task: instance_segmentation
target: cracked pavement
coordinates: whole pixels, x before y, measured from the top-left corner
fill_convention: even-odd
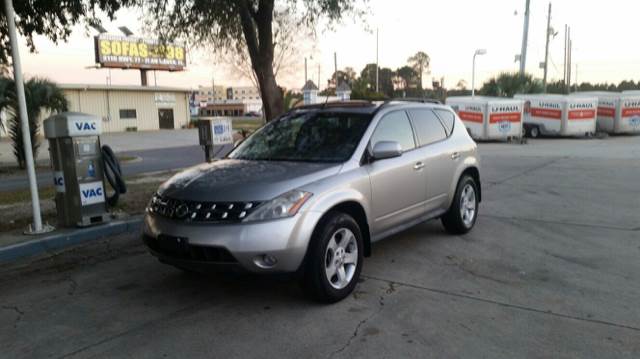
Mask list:
[[[480,146],[483,157],[483,200],[476,229],[467,236],[448,236],[437,221],[425,223],[374,245],[372,257],[365,260],[362,278],[354,293],[343,302],[327,306],[308,301],[295,283],[275,278],[234,275],[190,276],[158,262],[147,253],[134,234],[79,246],[66,252],[0,267],[0,343],[5,357],[16,358],[166,357],[277,358],[428,358],[549,358],[640,358],[640,226],[640,159],[640,136],[591,140],[535,140],[526,145],[488,143]]]

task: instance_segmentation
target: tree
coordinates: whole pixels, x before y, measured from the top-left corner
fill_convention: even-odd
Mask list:
[[[291,9],[274,10],[273,31],[274,51],[273,64],[274,76],[278,79],[292,75],[296,75],[300,69],[300,53],[314,52],[317,44],[313,31],[301,31],[297,25],[301,20],[292,13]],[[260,87],[257,75],[253,68],[247,46],[243,43],[240,52],[233,48],[229,48],[217,52],[213,49],[213,61],[225,65],[234,74],[243,79],[250,80],[256,88]]]
[[[100,20],[96,16],[100,11],[113,20],[115,12],[122,7],[133,5],[140,0],[76,0],[54,1],[21,1],[13,1],[16,18],[16,28],[25,38],[30,51],[37,51],[33,39],[34,35],[43,35],[55,43],[67,40],[73,26],[83,22],[87,24],[99,24]],[[4,3],[0,8],[0,76],[2,71],[9,63],[11,49],[5,12]]]
[[[379,92],[383,94],[388,97],[392,97],[394,91],[393,78],[395,77],[395,73],[391,69],[387,68],[380,68],[378,71],[378,82]],[[363,80],[367,87],[371,92],[375,92],[376,88],[376,71],[377,65],[373,63],[366,65],[364,69],[361,71],[360,78]]]
[[[423,75],[425,72],[429,73],[430,62],[430,58],[425,52],[419,51],[415,55],[411,56],[408,60],[409,65],[413,67],[414,70],[418,73],[419,77],[419,88],[422,88],[423,84]]]
[[[541,93],[543,90],[542,82],[538,79],[534,79],[531,74],[526,74],[522,76],[518,73],[502,73],[497,77],[491,79],[485,83],[479,91],[480,95],[504,97],[512,97],[518,93]]]
[[[356,73],[352,68],[348,67],[343,70],[338,70],[337,73],[334,72],[331,77],[327,81],[328,87],[335,89],[336,85],[336,74],[338,79],[338,84],[345,83],[351,87],[356,78]]]
[[[404,90],[412,88],[416,88],[420,87],[419,85],[420,77],[417,71],[413,68],[409,66],[404,66],[396,70],[396,75],[399,80],[397,87]]]
[[[277,8],[274,0],[160,0],[146,3],[148,10],[147,25],[161,35],[161,38],[169,40],[177,38],[182,38],[197,46],[211,45],[218,49],[230,49],[240,53],[246,49],[261,92],[265,117],[270,120],[284,111],[283,93],[278,86],[274,71],[274,13],[279,9],[288,9],[293,13],[302,13],[300,22],[295,27],[300,28],[314,29],[321,19],[325,18],[330,26],[350,13],[360,17],[364,14],[355,4],[359,0],[280,0]]]
[[[27,114],[29,121],[31,142],[34,160],[37,156],[39,147],[39,141],[38,134],[40,127],[40,117],[43,112],[60,112],[68,110],[68,104],[63,92],[52,82],[45,79],[37,78],[32,78],[25,82],[25,91]],[[5,77],[0,77],[0,112],[5,111],[8,120],[9,134],[12,140],[14,154],[20,168],[25,168],[26,165],[22,133],[20,122],[19,109],[15,83],[13,80]]]

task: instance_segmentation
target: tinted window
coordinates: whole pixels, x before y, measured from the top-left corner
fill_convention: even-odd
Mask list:
[[[432,110],[424,109],[417,109],[415,110],[410,110],[409,112],[412,118],[415,128],[417,137],[420,145],[425,145],[445,139],[447,136],[441,122]]]
[[[378,141],[395,141],[399,143],[403,151],[407,151],[415,148],[415,143],[412,129],[408,117],[404,111],[398,111],[386,115],[383,119],[381,119],[371,139],[371,146],[373,147]]]
[[[136,110],[134,109],[120,109],[119,112],[120,119],[136,119]]]
[[[435,110],[438,116],[442,121],[443,125],[444,124],[447,135],[451,134],[453,130],[455,119],[455,115],[450,111],[437,109]]]
[[[338,162],[344,162],[353,154],[370,122],[371,115],[304,112],[302,113],[293,113],[271,122],[246,140],[228,156],[232,158],[250,160],[276,161]]]

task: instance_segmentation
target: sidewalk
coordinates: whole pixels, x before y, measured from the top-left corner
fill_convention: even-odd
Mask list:
[[[165,148],[171,148],[198,145],[198,133],[197,129],[179,129],[175,130],[167,130],[132,132],[106,133],[100,136],[103,145],[109,145],[116,152],[123,152]],[[0,165],[9,164],[13,165],[15,162],[11,141],[5,137],[0,140]],[[37,163],[47,165],[49,161],[48,141],[43,138],[40,141],[41,145],[38,154]]]

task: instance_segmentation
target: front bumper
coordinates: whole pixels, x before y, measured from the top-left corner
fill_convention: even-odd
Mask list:
[[[163,262],[187,268],[202,267],[229,269],[243,269],[251,272],[264,273],[284,273],[297,271],[303,260],[313,231],[322,214],[318,212],[302,211],[293,217],[270,221],[227,224],[192,223],[164,218],[158,215],[147,213],[144,220],[143,233],[145,244],[150,248],[151,252]],[[271,268],[257,264],[255,259],[265,255],[273,256],[277,261]]]

